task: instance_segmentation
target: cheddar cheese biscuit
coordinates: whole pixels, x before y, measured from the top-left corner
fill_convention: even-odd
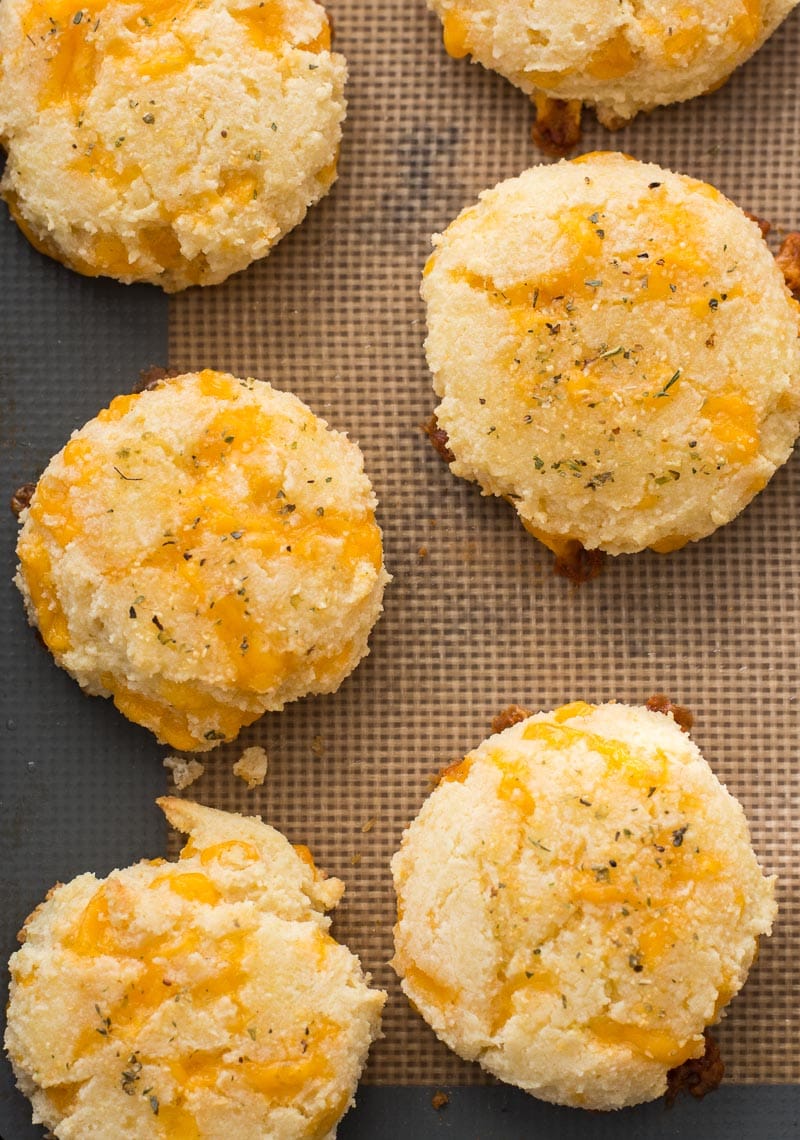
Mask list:
[[[764,877],[753,853],[742,809],[717,780],[695,746],[668,715],[618,704],[593,706],[580,702],[526,719],[491,737],[446,773],[406,833],[392,864],[398,900],[394,966],[412,1003],[446,1044],[500,1078],[554,1103],[610,1110],[654,1098],[665,1092],[668,1071],[704,1051],[703,1033],[743,985],[761,935],[769,932],[774,913],[773,880]]]
[[[546,4],[533,4],[528,0],[428,0],[429,7],[442,18],[446,51],[456,58],[467,56],[502,75],[531,96],[542,93],[559,100],[582,102],[596,107],[600,121],[616,126],[646,109],[685,100],[717,88],[741,64],[753,54],[795,6],[796,0],[721,0],[713,5],[690,5],[678,0],[645,0],[635,5],[608,0],[554,0]]]
[[[45,1124],[59,1140],[217,1140],[225,1135],[240,1140],[331,1140],[353,1096],[370,1044],[378,1034],[385,993],[370,988],[357,958],[330,936],[325,912],[338,903],[345,885],[319,875],[306,848],[292,848],[284,836],[257,820],[170,798],[159,801],[172,825],[191,836],[177,863],[148,860],[98,880],[90,873],[55,887],[27,921],[20,936],[24,945],[11,957],[11,986],[5,1042],[20,1088],[33,1101],[34,1121]]]
[[[707,535],[736,516],[791,454],[800,418],[800,313],[755,223],[711,186],[617,154],[597,154],[554,165],[535,167],[487,192],[439,235],[422,284],[428,319],[427,356],[441,402],[435,414],[454,457],[451,471],[512,502],[528,530],[562,556],[577,544],[615,554],[650,548],[665,552]]]
[[[237,735],[241,726],[306,694],[333,692],[368,651],[367,638],[379,615],[385,582],[380,531],[373,516],[376,503],[358,446],[330,428],[295,397],[259,381],[206,371],[179,376],[143,393],[121,396],[79,431],[49,464],[21,518],[18,582],[30,617],[57,661],[91,694],[111,695],[119,710],[176,749],[203,751]]]
[[[154,3],[95,0],[84,9],[64,0],[5,0],[0,11],[0,139],[9,153],[1,190],[18,224],[37,248],[81,273],[156,283],[171,293],[195,284],[216,284],[266,254],[332,186],[344,116],[345,59],[331,51],[326,11],[313,0],[160,0]]]

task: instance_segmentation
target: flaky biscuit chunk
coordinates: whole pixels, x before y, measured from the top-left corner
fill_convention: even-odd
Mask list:
[[[21,518],[18,581],[30,617],[57,661],[89,693],[112,697],[119,710],[176,749],[202,751],[235,737],[243,725],[306,694],[333,692],[368,651],[367,638],[381,611],[386,574],[383,567],[381,533],[373,516],[376,503],[358,446],[330,428],[295,397],[256,380],[207,371],[183,375],[139,394],[120,396],[79,431],[50,462]]]
[[[343,57],[330,51],[330,30],[324,9],[312,0],[155,0],[96,0],[82,9],[70,0],[4,0],[0,12],[0,140],[9,152],[1,189],[20,228],[38,249],[82,273],[156,283],[168,291],[217,283],[267,254],[334,182],[343,119],[346,66]]]
[[[450,470],[511,501],[527,529],[561,555],[577,544],[615,554],[650,548],[664,552],[701,538],[736,516],[791,454],[800,418],[800,308],[790,295],[756,224],[711,186],[617,154],[593,154],[568,162],[533,168],[483,194],[478,204],[464,211],[435,241],[422,286],[428,317],[427,355],[441,403],[435,412],[455,459]]]
[[[718,88],[737,67],[751,56],[794,8],[797,0],[720,0],[712,5],[693,5],[677,0],[561,0],[533,4],[528,0],[428,0],[428,5],[443,20],[445,48],[455,59],[467,56],[502,75],[528,94],[544,93],[560,100],[578,100],[596,107],[601,121],[617,126],[643,110],[692,98]]]
[[[171,823],[191,836],[177,864],[158,859],[113,872],[103,881],[88,873],[55,888],[24,924],[23,945],[11,958],[11,993],[5,1042],[20,1088],[33,1101],[34,1121],[44,1123],[59,1140],[221,1140],[331,1140],[353,1096],[370,1044],[378,1034],[385,993],[370,988],[357,958],[330,936],[325,912],[336,905],[345,889],[341,881],[320,876],[306,847],[291,848],[285,837],[260,821],[167,797],[159,802]]]
[[[398,900],[394,966],[411,1001],[440,1038],[462,1056],[543,1099],[565,1105],[610,1110],[654,1098],[665,1092],[667,1071],[704,1052],[703,1033],[743,985],[761,935],[769,932],[775,911],[773,878],[764,878],[751,847],[745,815],[671,716],[613,703],[595,707],[579,702],[529,718],[490,738],[448,770],[407,831],[392,864]]]

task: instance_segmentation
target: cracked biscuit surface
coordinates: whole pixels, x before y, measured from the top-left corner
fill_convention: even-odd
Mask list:
[[[428,5],[443,21],[445,48],[455,59],[468,56],[491,70],[495,70],[531,96],[541,92],[560,100],[578,100],[596,107],[601,121],[613,126],[628,120],[642,110],[691,98],[719,87],[738,66],[748,59],[794,8],[797,0],[719,0],[714,5],[688,4],[680,0],[561,0],[533,4],[528,0],[428,0]]]
[[[752,850],[745,815],[671,716],[619,704],[593,706],[579,702],[525,719],[491,738],[447,770],[405,835],[392,864],[398,904],[394,965],[409,999],[445,1043],[466,1059],[477,1060],[494,1075],[551,1102],[596,1109],[615,1109],[657,1097],[666,1090],[668,1071],[704,1051],[703,1033],[744,983],[761,935],[769,932],[775,911],[773,878],[765,878]]]
[[[800,421],[800,311],[755,223],[711,186],[611,152],[532,169],[487,191],[435,240],[422,285],[428,319],[427,356],[441,402],[435,413],[455,458],[450,470],[513,503],[527,529],[561,556],[577,545],[618,555],[649,547],[664,553],[703,537],[737,516],[791,453]]]
[[[306,694],[334,692],[368,651],[367,638],[381,611],[387,575],[383,567],[381,533],[374,516],[376,501],[357,445],[329,427],[294,396],[255,380],[208,371],[181,375],[143,393],[120,396],[79,431],[50,462],[20,520],[18,581],[29,616],[57,661],[91,694],[109,696],[128,718],[151,729],[161,741],[183,751],[202,751],[235,737],[243,725]]]
[[[344,57],[330,51],[330,29],[324,9],[312,0],[158,0],[154,3],[95,0],[83,9],[70,0],[5,0],[0,11],[0,140],[9,153],[1,189],[19,226],[37,248],[83,274],[156,283],[168,291],[218,283],[267,253],[333,184],[344,113]]]
[[[378,1035],[385,994],[370,987],[357,958],[330,936],[328,912],[339,902],[345,885],[318,872],[306,847],[295,847],[262,821],[167,797],[159,802],[171,824],[190,836],[178,862],[144,861],[99,880],[87,873],[53,889],[19,933],[24,945],[11,957],[11,986],[5,1042],[20,1087],[32,1101],[35,1121],[44,1123],[59,1140],[311,1140],[333,1140],[340,1117],[349,1108],[370,1044]]]

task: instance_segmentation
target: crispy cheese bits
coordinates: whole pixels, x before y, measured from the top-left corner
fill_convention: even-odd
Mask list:
[[[448,770],[405,834],[392,864],[398,901],[394,965],[406,994],[437,1035],[457,1053],[546,1101],[593,1109],[614,1109],[655,1098],[667,1091],[667,1073],[706,1050],[704,1033],[744,983],[761,935],[769,933],[775,911],[773,879],[764,877],[752,849],[743,810],[712,773],[696,747],[670,716],[638,707],[576,703],[528,718],[493,736]]]
[[[330,50],[330,29],[324,9],[312,0],[158,0],[154,3],[95,0],[82,9],[72,0],[5,0],[0,11],[0,140],[9,153],[1,190],[20,228],[38,249],[83,274],[158,284],[168,291],[217,283],[267,254],[333,184],[344,115],[345,61]]]
[[[168,380],[141,394],[120,396],[78,432],[48,466],[20,520],[18,583],[30,616],[56,660],[88,693],[109,696],[128,718],[151,729],[161,741],[181,751],[202,751],[235,737],[243,725],[306,694],[333,692],[368,651],[367,638],[381,611],[384,586],[381,533],[373,515],[376,503],[358,446],[330,428],[295,397],[259,381],[204,370]]]
[[[737,516],[790,455],[800,421],[800,311],[755,223],[711,186],[617,154],[590,154],[571,162],[535,167],[487,192],[435,239],[422,286],[428,321],[427,356],[441,402],[435,413],[454,459],[450,470],[513,504],[526,528],[565,560],[577,547],[617,554],[650,548],[664,553],[705,536]]]
[[[169,798],[159,801],[172,825],[191,836],[177,863],[150,859],[99,880],[87,873],[54,888],[26,922],[20,935],[23,945],[11,958],[11,988],[5,1043],[20,1087],[32,1101],[35,1122],[43,1123],[60,1140],[220,1140],[221,1136],[244,1140],[333,1140],[339,1119],[350,1105],[370,1044],[378,1034],[385,993],[371,989],[356,957],[329,935],[326,912],[337,905],[345,885],[319,874],[306,847],[293,848],[277,830],[252,819]]]

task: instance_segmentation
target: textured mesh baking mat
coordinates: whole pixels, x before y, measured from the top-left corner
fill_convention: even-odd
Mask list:
[[[524,533],[511,509],[452,477],[419,430],[435,404],[422,350],[424,324],[417,284],[432,232],[440,229],[482,189],[539,161],[529,136],[531,113],[527,98],[495,75],[446,57],[440,45],[440,24],[419,2],[332,0],[337,46],[350,61],[349,110],[338,182],[333,192],[267,260],[218,288],[189,291],[170,302],[170,363],[183,368],[211,366],[257,376],[289,389],[361,444],[380,502],[387,563],[394,576],[369,657],[333,697],[304,700],[246,729],[237,745],[218,750],[188,794],[216,806],[259,814],[299,842],[308,842],[321,866],[345,879],[348,889],[334,926],[390,995],[382,1040],[373,1049],[366,1079],[374,1083],[476,1083],[481,1071],[449,1054],[408,1006],[391,971],[393,903],[388,861],[440,768],[486,737],[493,714],[513,700],[538,710],[578,698],[641,701],[660,689],[694,710],[696,739],[717,773],[744,804],[763,864],[779,876],[780,918],[743,993],[718,1031],[731,1079],[747,1083],[800,1080],[800,985],[794,964],[800,957],[800,852],[797,749],[800,612],[798,594],[800,459],[791,460],[741,518],[702,543],[665,558],[651,553],[609,561],[601,577],[577,589],[552,574],[550,556]],[[744,207],[782,227],[800,227],[800,9],[749,64],[715,95],[645,116],[616,136],[588,121],[580,150],[620,149],[712,182]],[[270,767],[265,787],[252,792],[230,772],[230,761],[253,742],[266,746]]]

